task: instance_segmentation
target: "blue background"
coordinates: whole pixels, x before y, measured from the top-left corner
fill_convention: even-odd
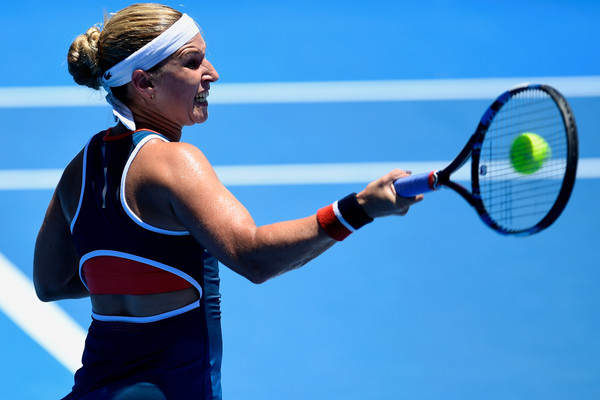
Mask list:
[[[223,388],[225,399],[600,399],[600,325],[599,264],[597,260],[600,185],[597,178],[578,181],[567,209],[551,229],[528,239],[505,238],[487,229],[462,199],[449,191],[429,196],[405,217],[380,219],[303,268],[259,286],[253,285],[223,267],[222,277],[224,345]],[[355,1],[203,1],[166,3],[192,15],[202,27],[208,44],[208,57],[219,71],[222,83],[406,79],[433,79],[599,75],[600,9],[599,1]],[[226,105],[211,105],[208,123],[185,129],[183,138],[201,148],[214,165],[389,161],[420,161],[452,159],[470,134],[489,100],[460,101]],[[130,3],[104,0],[92,2],[9,2],[0,15],[0,47],[4,55],[0,68],[0,87],[73,85],[66,66],[66,52],[73,39],[103,18],[103,11],[114,12]],[[0,169],[63,168],[92,134],[112,124],[108,107],[0,109]],[[0,371],[1,397],[13,399],[56,399],[68,392],[73,376],[0,312]],[[245,204],[259,224],[305,216],[350,192],[362,189],[358,184],[232,187],[234,194]],[[48,190],[0,191],[0,251],[30,277],[34,240],[52,191]],[[578,122],[581,157],[600,157],[600,98],[569,98]],[[88,300],[58,303],[84,328],[90,322]]]

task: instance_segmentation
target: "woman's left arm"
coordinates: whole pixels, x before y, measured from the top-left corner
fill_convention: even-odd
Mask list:
[[[77,173],[73,174],[74,168],[73,164],[77,164],[77,157],[66,170],[51,200],[36,240],[34,255],[33,276],[34,284],[38,297],[43,301],[53,301],[63,299],[88,297],[89,293],[79,278],[79,260],[71,234],[69,223],[66,219],[60,193],[71,186],[70,182],[75,182]]]

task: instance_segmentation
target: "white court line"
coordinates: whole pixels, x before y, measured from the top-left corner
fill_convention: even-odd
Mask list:
[[[209,102],[213,104],[307,103],[334,102],[368,102],[458,100],[493,99],[512,86],[524,82],[544,83],[554,87],[567,97],[600,97],[600,76],[564,76],[562,77],[518,77],[496,78],[446,79],[411,80],[349,81],[240,83],[215,83],[210,93]],[[108,106],[104,99],[104,92],[77,86],[49,86],[45,87],[0,87],[0,108],[65,107]]]
[[[222,182],[227,186],[288,185],[340,184],[351,183],[367,183],[390,171],[395,168],[401,168],[418,173],[441,169],[449,164],[449,160],[421,162],[407,161],[372,163],[303,164],[216,166],[215,169]],[[0,170],[0,190],[50,190],[55,188],[63,171],[59,169],[33,169],[31,170]],[[577,179],[600,179],[600,158],[584,158],[579,160],[577,172]],[[463,181],[470,179],[468,164],[452,176],[454,180]]]
[[[81,358],[84,346],[86,332],[63,310],[56,303],[44,303],[37,299],[34,287],[30,279],[25,275],[0,252],[0,310],[16,323],[19,327],[43,348],[69,370],[73,373],[81,366]]]

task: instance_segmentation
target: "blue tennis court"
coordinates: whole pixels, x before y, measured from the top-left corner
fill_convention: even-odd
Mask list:
[[[208,56],[222,77],[211,88],[208,123],[184,129],[183,139],[202,149],[226,185],[245,204],[258,224],[304,217],[395,167],[421,172],[444,167],[462,147],[491,101],[502,91],[525,80],[551,84],[567,97],[576,116],[580,143],[580,172],[570,202],[557,222],[541,234],[527,238],[503,237],[485,227],[464,200],[448,189],[429,195],[403,218],[379,219],[303,268],[257,287],[222,266],[221,279],[224,345],[223,390],[225,399],[467,399],[596,399],[600,397],[600,264],[597,258],[600,186],[600,3],[596,1],[412,2],[385,0],[361,1],[207,1],[199,2],[165,2],[198,20],[208,43]],[[7,3],[1,16],[0,47],[6,56],[0,66],[0,299],[0,397],[8,399],[58,399],[69,391],[82,349],[84,333],[91,319],[88,299],[45,304],[36,299],[31,286],[33,245],[59,173],[93,134],[113,124],[111,113],[100,94],[76,88],[67,71],[66,54],[72,40],[108,13],[130,5],[123,1],[49,3],[35,1]]]

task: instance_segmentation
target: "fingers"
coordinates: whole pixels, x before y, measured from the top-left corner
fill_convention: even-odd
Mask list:
[[[396,196],[396,206],[399,211],[398,215],[403,216],[407,214],[411,206],[423,200],[425,196],[421,194],[416,196],[408,198],[400,196]]]
[[[378,179],[372,182],[361,192],[357,194],[358,202],[372,218],[393,215],[398,215],[402,216],[407,214],[411,206],[423,200],[423,195],[406,198],[397,195],[393,185],[396,180],[410,176],[411,171],[395,169]]]
[[[392,183],[401,178],[404,178],[410,176],[413,172],[409,170],[395,169],[390,172],[382,177],[381,179],[386,181],[387,182],[385,183],[390,182]]]
[[[404,197],[397,194],[395,190],[394,182],[398,179],[407,177],[411,175],[411,171],[396,170],[392,172],[393,176],[397,176],[397,178],[392,181],[391,188],[395,195],[396,199],[396,207],[400,210],[399,215],[404,217],[408,212],[411,206],[423,200],[425,195],[421,194],[411,197]]]
[[[412,171],[406,170],[396,169],[385,175],[382,179],[391,184],[391,189],[397,199],[396,200],[399,205],[403,203],[407,204],[409,206],[418,202],[422,201],[424,197],[422,194],[416,196],[410,197],[403,197],[398,195],[393,184],[396,180],[410,176],[412,173]]]

